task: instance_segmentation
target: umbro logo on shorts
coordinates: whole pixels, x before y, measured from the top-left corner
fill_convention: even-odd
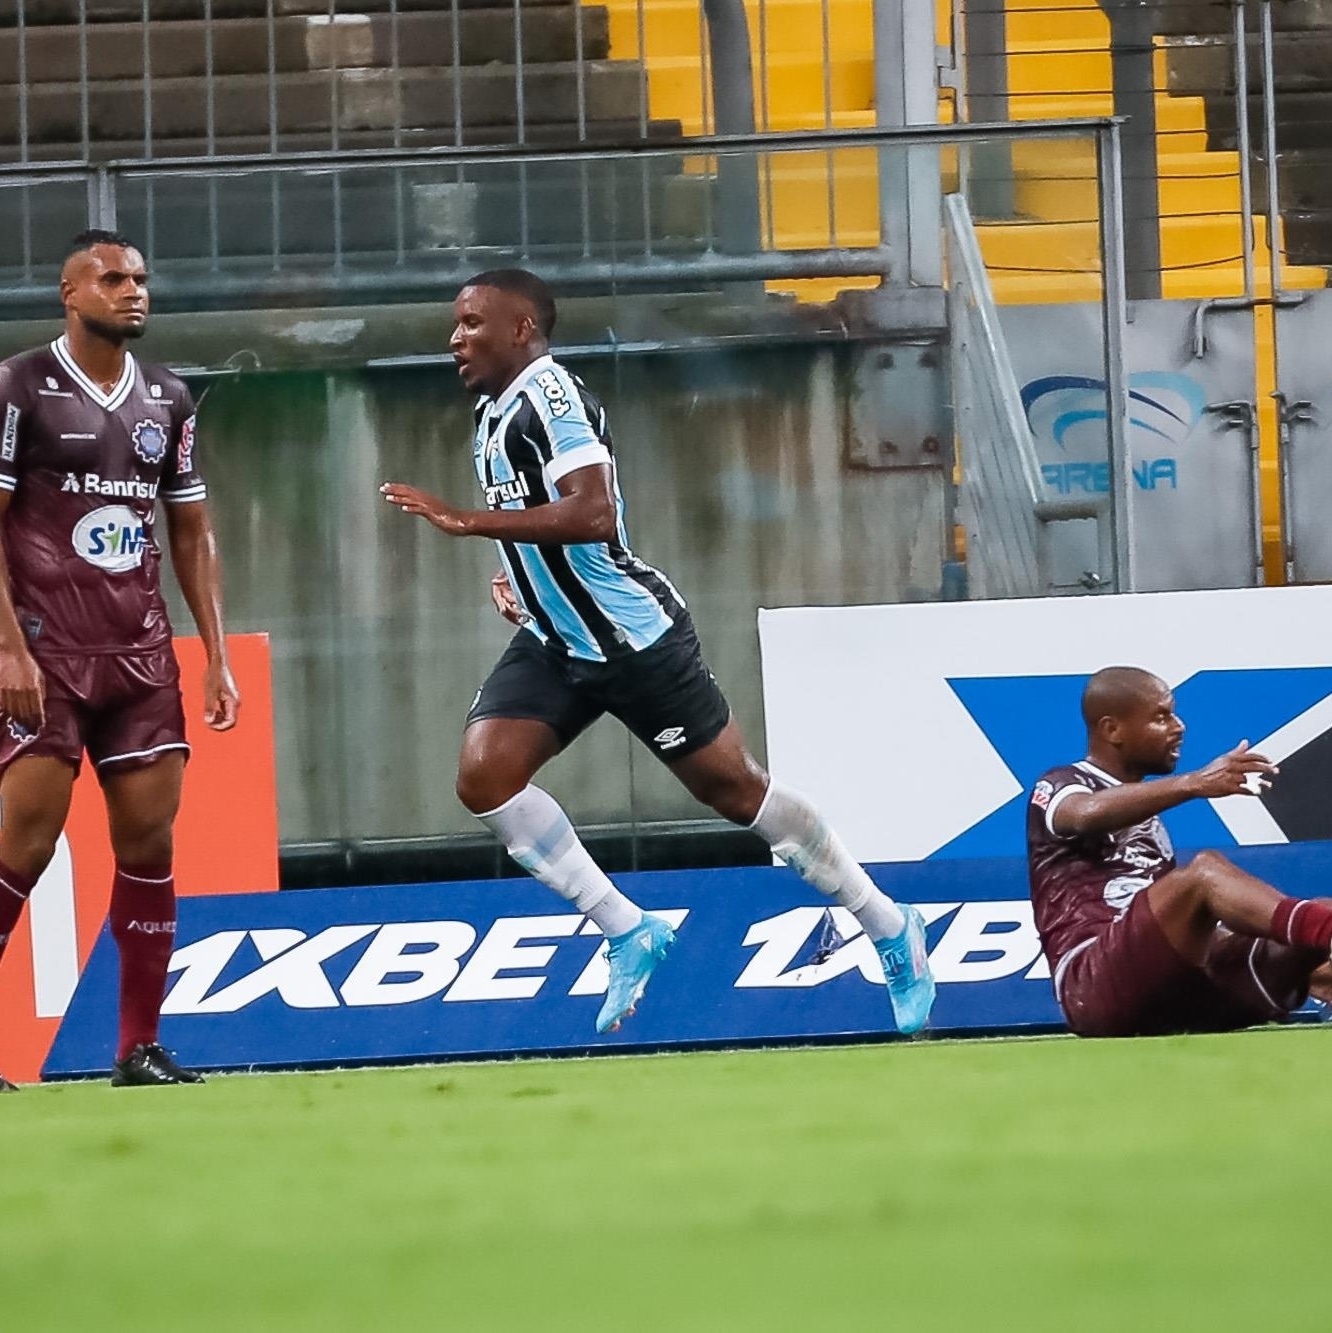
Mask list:
[[[664,750],[674,748],[686,741],[685,728],[676,726],[664,729],[653,738],[654,743]]]

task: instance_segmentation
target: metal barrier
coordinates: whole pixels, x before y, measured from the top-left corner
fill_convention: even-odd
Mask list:
[[[955,426],[962,470],[960,503],[967,534],[967,567],[970,594],[978,598],[1040,596],[1053,592],[1048,525],[1087,519],[1096,522],[1099,569],[1087,573],[1081,591],[1117,585],[1109,495],[1080,500],[1047,500],[1038,459],[968,207],[962,194],[951,194],[944,202]]]
[[[1037,125],[943,126],[710,137],[668,145],[636,140],[600,148],[574,144],[539,148],[446,147],[427,151],[364,150],[355,154],[287,153],[0,167],[0,207],[23,242],[10,265],[0,265],[0,308],[14,315],[48,307],[64,239],[81,225],[116,225],[138,238],[153,269],[159,309],[431,299],[451,292],[470,272],[502,261],[536,266],[565,286],[672,285],[827,277],[883,278],[906,238],[889,235],[890,215],[884,211],[845,237],[831,218],[810,244],[775,246],[726,228],[717,189],[727,162],[766,169],[803,161],[882,176],[884,163],[923,149],[936,157],[949,146],[986,141],[1115,138],[1104,121],[1062,121]]]

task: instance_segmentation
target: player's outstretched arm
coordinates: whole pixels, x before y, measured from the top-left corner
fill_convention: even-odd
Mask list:
[[[1200,770],[1147,782],[1131,782],[1096,792],[1074,792],[1059,803],[1052,817],[1054,832],[1065,837],[1113,832],[1143,821],[1192,799],[1213,799],[1235,795],[1258,795],[1267,775],[1277,774],[1278,768],[1260,754],[1250,750],[1247,739]]]
[[[379,489],[386,500],[408,514],[418,515],[451,536],[474,536],[540,545],[570,545],[611,540],[616,534],[617,516],[609,464],[594,464],[567,474],[556,483],[559,500],[515,510],[463,510],[404,483],[386,483]]]
[[[227,660],[222,604],[221,575],[216,540],[206,501],[166,504],[169,543],[173,568],[205,648],[207,660],[204,685],[205,721],[213,730],[226,731],[237,722],[240,696]]]
[[[14,610],[7,565],[2,542],[0,542],[0,711],[31,730],[38,730],[44,722],[44,676],[29,651]],[[0,490],[0,527],[5,522],[12,495],[9,490]]]

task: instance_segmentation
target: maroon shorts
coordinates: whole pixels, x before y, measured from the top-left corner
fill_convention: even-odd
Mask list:
[[[57,757],[79,768],[85,748],[95,768],[144,766],[170,750],[188,751],[177,663],[170,643],[159,648],[132,655],[79,656],[49,653],[37,658],[45,678],[45,721],[39,732],[28,731],[10,717],[0,721],[0,772],[18,757],[30,755]]]
[[[1144,891],[1137,894],[1126,913],[1069,960],[1060,980],[1059,997],[1070,1028],[1080,1036],[1125,1036],[1227,1031],[1272,1021],[1300,1007],[1307,998],[1310,975],[1326,958],[1326,954],[1218,929],[1203,966],[1196,966],[1178,954],[1160,926]]]

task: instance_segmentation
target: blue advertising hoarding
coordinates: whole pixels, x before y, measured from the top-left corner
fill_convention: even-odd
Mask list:
[[[678,924],[678,945],[656,976],[639,1012],[617,1033],[598,1038],[593,1025],[605,988],[604,950],[597,929],[543,887],[528,879],[183,899],[161,1038],[192,1066],[221,1070],[323,1067],[489,1057],[888,1038],[895,1032],[874,949],[843,909],[826,910],[791,871],[764,868],[617,875],[626,893]],[[870,873],[897,898],[918,903],[928,922],[931,961],[940,986],[931,1028],[938,1034],[1057,1031],[1062,1024],[1032,921],[1023,859],[1003,858],[875,866]],[[118,971],[114,943],[102,932],[42,1073],[49,1080],[107,1072],[113,1055]],[[1332,871],[1332,843],[1237,850],[1236,860],[1295,895],[1323,893]]]

